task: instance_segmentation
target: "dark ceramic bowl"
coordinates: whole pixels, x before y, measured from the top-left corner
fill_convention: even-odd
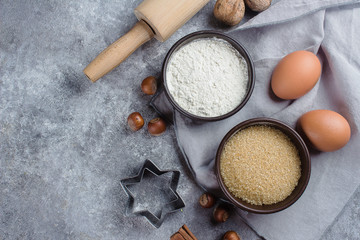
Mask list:
[[[230,37],[222,33],[215,31],[198,31],[190,34],[182,38],[173,45],[167,54],[164,61],[162,68],[162,77],[166,95],[173,107],[182,114],[190,118],[195,120],[212,121],[216,121],[224,119],[231,116],[237,112],[246,104],[250,97],[253,91],[255,82],[255,75],[253,63],[251,58],[246,49],[239,43]],[[214,37],[225,40],[233,46],[244,58],[247,64],[248,68],[248,79],[247,90],[243,100],[238,106],[231,111],[223,115],[214,117],[208,117],[198,116],[188,112],[179,106],[172,96],[168,88],[167,84],[166,75],[166,71],[168,63],[173,53],[175,52],[183,46],[192,41],[202,38],[214,38]]]
[[[228,132],[220,143],[216,156],[216,161],[215,168],[217,179],[222,191],[229,200],[236,206],[246,211],[254,213],[267,214],[277,212],[285,209],[298,200],[306,188],[310,177],[311,167],[311,159],[307,148],[303,140],[297,132],[287,125],[275,119],[267,118],[255,118],[243,122],[237,125]],[[220,157],[223,149],[227,141],[235,134],[243,129],[256,125],[266,125],[280,130],[290,138],[293,143],[297,148],[299,152],[301,163],[301,176],[298,182],[298,184],[290,195],[282,201],[275,204],[267,205],[253,205],[234,196],[226,187],[221,176],[220,169]]]

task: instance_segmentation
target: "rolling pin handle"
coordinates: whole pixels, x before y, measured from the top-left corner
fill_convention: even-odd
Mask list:
[[[137,48],[154,37],[154,33],[147,23],[141,20],[127,33],[109,46],[98,55],[83,71],[84,73],[93,83],[109,72],[117,66],[133,53]]]

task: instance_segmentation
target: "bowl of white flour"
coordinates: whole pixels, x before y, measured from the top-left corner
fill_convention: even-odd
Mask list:
[[[187,35],[174,44],[165,58],[162,70],[165,92],[170,102],[176,110],[188,117],[196,120],[215,121],[224,119],[236,113],[246,104],[250,97],[254,87],[255,77],[253,63],[245,48],[239,43],[230,37],[222,33],[214,31],[201,31]]]

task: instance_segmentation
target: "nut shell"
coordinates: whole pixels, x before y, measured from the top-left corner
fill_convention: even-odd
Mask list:
[[[141,88],[144,93],[148,95],[152,95],[156,93],[157,89],[157,82],[155,77],[153,76],[149,76],[143,80],[141,84]]]
[[[164,120],[160,118],[155,118],[151,120],[150,120],[148,124],[148,131],[151,135],[155,136],[159,136],[163,134],[165,132],[166,128],[166,124]]]
[[[143,126],[144,124],[144,120],[140,113],[138,112],[133,112],[128,116],[127,121],[128,125],[132,131],[136,131],[140,130]]]
[[[271,3],[271,0],[245,0],[245,2],[246,6],[250,8],[252,11],[259,12],[263,11],[270,7]]]
[[[227,209],[222,206],[218,206],[214,209],[213,216],[214,220],[219,223],[226,222],[229,217],[230,214],[229,213]]]
[[[234,231],[230,231],[226,232],[222,239],[223,240],[241,240],[241,239],[238,234]]]
[[[244,0],[218,0],[215,4],[213,12],[216,19],[228,25],[233,26],[239,24],[243,18],[245,13],[245,7]]]
[[[204,208],[211,208],[215,203],[215,199],[213,195],[209,193],[205,193],[201,195],[199,199],[199,204]]]

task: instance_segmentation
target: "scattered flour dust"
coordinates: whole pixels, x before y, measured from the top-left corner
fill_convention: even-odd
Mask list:
[[[224,40],[216,38],[204,38],[202,39],[193,41],[183,46],[172,55],[168,64],[166,76],[167,80],[167,86],[171,95],[181,108],[188,112],[198,116],[207,117],[214,117],[223,115],[231,111],[239,105],[243,99],[246,93],[248,80],[248,75],[247,64],[245,60],[241,55],[231,44]]]

